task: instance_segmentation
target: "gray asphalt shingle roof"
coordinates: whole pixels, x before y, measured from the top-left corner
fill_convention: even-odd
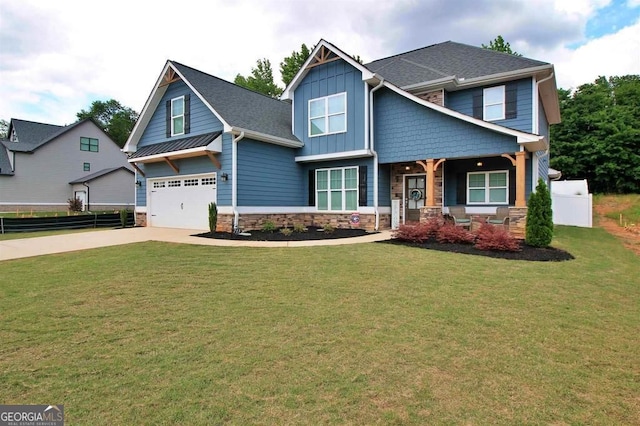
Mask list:
[[[373,61],[365,65],[369,70],[378,74],[397,86],[402,87],[455,76],[459,79],[468,79],[493,75],[535,67],[550,65],[548,63],[482,48],[449,41]]]
[[[300,142],[291,132],[291,106],[288,102],[282,101],[257,93],[211,75],[207,74],[174,61],[170,61],[191,85],[201,94],[217,113],[231,126],[253,131],[294,141]]]
[[[10,128],[15,131],[18,138],[18,142],[7,142],[6,146],[12,151],[21,152],[30,152],[34,151],[41,146],[63,134],[85,122],[91,119],[85,119],[66,126],[61,126],[16,119],[11,119]]]
[[[223,133],[219,131],[191,137],[187,137],[172,141],[153,144],[142,147],[130,156],[130,158],[139,158],[154,155],[201,147],[206,146]]]
[[[10,176],[14,174],[12,170],[11,163],[10,163],[7,151],[4,146],[6,144],[11,144],[10,140],[2,139],[0,141],[0,175],[8,175]]]
[[[69,184],[77,184],[85,182],[89,182],[93,180],[116,171],[120,169],[124,169],[133,175],[134,172],[123,166],[118,166],[120,167],[115,167],[111,168],[103,169],[94,173],[81,177],[69,182]]]

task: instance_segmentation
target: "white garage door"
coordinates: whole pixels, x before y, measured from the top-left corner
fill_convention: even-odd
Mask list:
[[[148,184],[148,206],[150,226],[204,230],[208,230],[208,204],[216,201],[216,173],[203,175],[196,175],[174,176],[149,179]]]

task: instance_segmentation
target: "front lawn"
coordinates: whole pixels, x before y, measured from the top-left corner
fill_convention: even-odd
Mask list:
[[[297,248],[231,248],[151,242],[72,253],[0,262],[0,403],[64,404],[68,424],[616,424],[633,424],[640,416],[640,352],[637,345],[640,326],[640,261],[604,230],[558,227],[554,246],[571,252],[577,259],[555,263],[510,261],[384,244],[369,244]]]

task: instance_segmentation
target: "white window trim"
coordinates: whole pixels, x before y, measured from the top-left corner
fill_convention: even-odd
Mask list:
[[[356,203],[355,210],[358,210],[359,196],[359,184],[360,180],[359,173],[359,166],[347,166],[345,167],[340,167],[316,169],[315,172],[315,208],[317,212],[327,212],[331,213],[340,212],[351,212],[351,209],[345,209],[346,205],[346,192],[354,190],[345,188],[345,170],[351,169],[355,169],[356,173],[356,184],[355,188],[356,196]],[[331,192],[336,190],[332,190],[330,187],[330,180],[331,172],[336,170],[342,170],[342,186],[341,190],[342,196],[341,204],[344,209],[336,210],[331,210]],[[317,186],[318,178],[318,173],[318,172],[327,171],[327,190],[319,190]],[[327,210],[320,210],[318,207],[318,194],[320,191],[327,192]]]
[[[506,106],[505,87],[504,85],[500,86],[497,86],[483,89],[483,119],[486,121],[493,121],[504,120],[506,116],[505,110]],[[496,89],[501,89],[502,93],[501,98],[501,102],[487,103],[487,91],[494,90]],[[492,118],[491,119],[487,118],[487,107],[493,106],[500,105],[502,106],[502,112],[500,117]]]
[[[466,189],[467,205],[509,205],[509,170],[491,170],[489,171],[477,172],[468,172],[466,180]],[[469,179],[470,175],[478,175],[480,174],[485,175],[485,184],[484,188],[485,194],[485,200],[482,202],[470,202],[470,190]],[[489,187],[489,174],[493,173],[504,173],[506,176],[506,185],[498,187]],[[506,198],[505,202],[493,202],[489,201],[490,197],[490,189],[502,189],[502,188],[506,189]],[[472,189],[482,189],[478,187]]]
[[[307,116],[308,130],[308,135],[310,138],[329,135],[333,134],[346,133],[347,131],[347,92],[336,93],[338,94],[315,98],[308,101],[308,112]],[[324,100],[324,115],[322,116],[313,117],[313,119],[324,117],[325,126],[326,132],[324,133],[313,135],[311,133],[311,103],[320,100]],[[337,113],[331,114],[328,113],[328,100],[333,97],[337,97],[340,96],[344,96],[344,112]],[[332,116],[339,115],[344,113],[344,130],[333,132],[329,132],[329,117]]]
[[[185,112],[185,96],[182,96],[171,99],[171,136],[181,135],[185,134],[184,129],[185,131],[185,118],[184,120]],[[174,129],[174,119],[182,116],[183,128],[181,133],[176,133]],[[173,115],[173,108],[174,102],[182,101],[182,114],[178,115]]]

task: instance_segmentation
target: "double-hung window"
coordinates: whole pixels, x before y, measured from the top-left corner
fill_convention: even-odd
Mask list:
[[[309,100],[309,110],[308,125],[310,137],[346,132],[346,92]]]
[[[80,140],[80,151],[98,152],[99,150],[99,140],[94,138],[81,137]]]
[[[483,114],[484,120],[489,121],[501,120],[505,119],[505,86],[498,86],[496,87],[487,88],[483,90]]]
[[[357,209],[358,203],[358,167],[347,167],[344,168],[320,169],[316,170],[316,205],[318,210],[331,211],[352,211]]]
[[[184,123],[185,105],[185,101],[184,96],[180,96],[182,97],[175,98],[171,100],[171,136],[180,135],[185,134]]]
[[[492,171],[490,172],[470,172],[467,176],[467,200],[468,204],[508,204],[508,171]]]

